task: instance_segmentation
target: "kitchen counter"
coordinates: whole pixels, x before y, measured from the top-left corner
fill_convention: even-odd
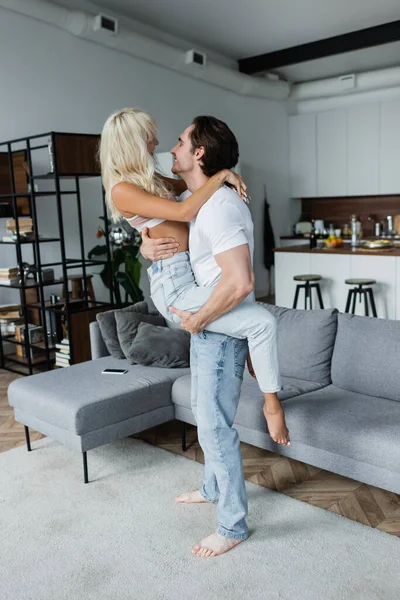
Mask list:
[[[352,255],[389,256],[393,256],[400,257],[400,246],[386,249],[372,249],[352,248],[350,244],[344,244],[343,246],[334,248],[316,248],[311,250],[303,245],[298,245],[287,247],[275,248],[274,252],[306,253],[319,254],[325,254],[330,255],[334,254],[339,255],[348,254]]]
[[[292,308],[297,283],[293,279],[294,275],[307,274],[317,274],[321,276],[320,286],[325,308],[337,308],[340,312],[344,311],[348,292],[351,286],[345,284],[345,280],[351,278],[371,278],[376,280],[376,284],[372,286],[377,310],[378,318],[400,319],[400,247],[382,250],[353,248],[348,243],[339,248],[325,248],[309,250],[308,245],[296,245],[289,247],[275,248],[275,285],[276,305]],[[364,315],[364,303],[357,300],[356,307],[356,314]],[[299,299],[298,308],[304,308],[304,290],[301,290]],[[318,306],[315,290],[312,290],[314,307]]]

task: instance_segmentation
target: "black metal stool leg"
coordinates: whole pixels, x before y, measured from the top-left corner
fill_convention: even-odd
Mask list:
[[[307,300],[309,293],[309,284],[310,283],[306,282],[304,287],[305,291],[304,306],[305,310],[307,310]]]
[[[310,310],[312,310],[312,288],[314,287],[313,285],[309,285],[308,288],[309,300]]]
[[[356,288],[352,290],[353,297],[351,313],[354,314],[355,314],[356,303],[357,295],[357,290]]]
[[[320,286],[319,284],[316,284],[316,290],[320,306],[321,309],[325,309],[324,308],[321,291]]]
[[[186,452],[187,448],[186,439],[186,423],[182,421],[181,424],[181,433],[182,447],[182,451],[185,452]]]
[[[294,302],[293,304],[293,308],[296,308],[297,306],[298,299],[299,295],[300,287],[298,284],[296,287]]]
[[[29,451],[31,451],[30,438],[29,432],[29,428],[26,426],[24,426],[25,430],[25,434],[27,449]]]
[[[365,316],[369,316],[368,298],[367,290],[363,290],[364,300],[365,312]]]
[[[369,295],[372,312],[373,316],[376,317],[377,317],[376,307],[375,305],[373,292],[372,288],[367,288],[366,291],[367,291]]]
[[[88,474],[87,457],[87,453],[86,451],[82,453],[83,455],[83,459],[84,477],[84,482],[85,484],[88,483]]]
[[[348,293],[346,304],[345,311],[345,313],[348,313],[350,309],[350,307],[352,296],[352,290],[350,289]]]

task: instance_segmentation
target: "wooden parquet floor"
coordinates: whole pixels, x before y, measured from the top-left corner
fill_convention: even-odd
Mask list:
[[[400,537],[400,495],[395,494],[321,469],[247,444],[241,443],[245,478],[249,481],[299,500],[338,514],[342,516],[393,535]],[[172,421],[133,436],[163,449],[199,462],[204,463],[203,453],[197,441],[196,427],[187,425],[187,449],[184,453],[181,448],[181,424],[177,421]],[[7,389],[9,384],[19,376],[0,369],[0,453],[25,444],[24,426],[14,421],[13,412],[7,401]],[[45,436],[30,429],[31,443]]]

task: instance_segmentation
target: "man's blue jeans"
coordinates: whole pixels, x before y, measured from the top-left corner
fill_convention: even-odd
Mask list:
[[[246,340],[226,336],[226,335],[206,331],[191,337],[191,366],[192,388],[191,399],[192,409],[197,422],[199,443],[203,450],[205,458],[204,482],[200,493],[207,500],[217,504],[218,527],[217,532],[225,537],[242,540],[247,538],[249,534],[245,518],[248,510],[239,437],[233,425],[238,405],[248,346]]]

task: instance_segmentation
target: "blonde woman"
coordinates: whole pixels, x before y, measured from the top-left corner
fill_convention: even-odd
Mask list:
[[[122,217],[138,230],[148,229],[150,237],[155,240],[161,238],[174,238],[179,245],[179,252],[169,258],[156,261],[148,270],[152,299],[160,313],[169,321],[180,322],[179,318],[170,311],[169,307],[195,312],[207,301],[212,292],[212,287],[198,287],[190,264],[188,223],[194,219],[204,204],[226,184],[232,186],[242,199],[246,199],[246,186],[241,177],[229,170],[238,162],[237,140],[226,126],[223,135],[233,137],[235,143],[228,137],[225,144],[215,145],[215,160],[219,168],[218,172],[208,174],[204,184],[182,202],[174,202],[175,196],[187,187],[177,180],[164,178],[156,173],[153,153],[158,144],[156,127],[153,119],[143,111],[127,108],[112,114],[106,121],[101,135],[100,156],[103,183],[105,188],[107,205],[113,221],[118,221]],[[206,326],[208,330],[235,337],[247,338],[255,374],[266,399],[264,414],[267,420],[269,433],[275,442],[286,445],[290,443],[281,405],[276,395],[281,386],[278,365],[275,320],[271,314],[253,301],[243,303]],[[185,133],[171,152],[175,157],[173,172],[186,173],[189,180],[192,160],[197,151],[190,148],[190,136]],[[274,397],[274,414],[269,414],[267,407],[267,396]]]

